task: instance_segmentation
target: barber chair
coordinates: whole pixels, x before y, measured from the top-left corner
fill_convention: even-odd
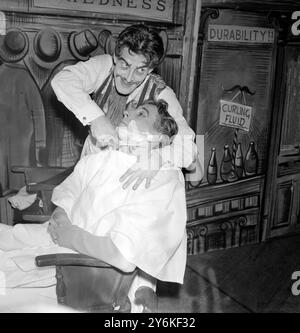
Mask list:
[[[8,198],[16,194],[18,190],[11,189],[7,189],[3,190],[2,185],[0,182],[0,223],[11,225],[14,223],[14,211],[9,202],[8,203]]]
[[[24,174],[24,180],[26,187],[27,192],[30,194],[37,193],[37,197],[34,203],[29,207],[25,209],[20,212],[20,218],[21,222],[39,223],[43,223],[49,220],[52,212],[55,208],[51,201],[52,192],[55,186],[56,186],[61,182],[73,171],[73,167],[69,168],[55,167],[35,167],[13,166],[11,170],[14,173],[20,173]]]
[[[83,312],[124,313],[131,312],[131,305],[127,295],[131,285],[139,269],[135,269],[132,273],[125,273],[110,265],[100,260],[81,254],[55,254],[36,256],[36,265],[39,267],[56,266],[56,278],[57,280],[56,291],[58,303]],[[37,193],[39,198],[42,202],[42,210],[31,212],[27,211],[23,216],[23,220],[42,223],[48,220],[52,212],[55,207],[51,203],[51,197],[53,189],[67,177],[73,170],[73,168],[64,169],[60,168],[30,168],[14,167],[14,172],[24,172],[27,185],[27,191],[30,193]],[[157,297],[155,292],[151,289],[147,287],[140,287],[135,294],[135,299],[136,303],[142,305],[145,313],[157,312]]]
[[[49,255],[36,256],[36,265],[39,267],[51,266],[56,265],[56,278],[57,280],[56,291],[58,303],[83,312],[120,313],[129,313],[131,310],[131,305],[128,296],[129,289],[139,269],[135,269],[132,273],[125,273],[102,261],[82,254],[53,254]],[[154,291],[147,287],[140,287],[135,294],[135,302],[143,307],[143,313],[149,313],[157,312],[157,297]]]

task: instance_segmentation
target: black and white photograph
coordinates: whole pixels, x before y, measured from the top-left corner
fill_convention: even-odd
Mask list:
[[[0,0],[0,313],[104,313],[101,325],[105,328],[149,328],[200,327],[198,314],[283,314],[300,312],[300,0]]]

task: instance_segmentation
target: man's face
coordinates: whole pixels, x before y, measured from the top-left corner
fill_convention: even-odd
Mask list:
[[[120,94],[125,95],[129,95],[144,81],[147,76],[152,70],[147,65],[147,59],[142,55],[131,52],[127,47],[122,47],[121,53],[119,57],[114,56],[115,67],[114,68],[114,76],[116,89]]]
[[[124,116],[122,121],[119,126],[122,127],[126,127],[130,129],[128,130],[134,129],[134,131],[143,134],[148,134],[157,135],[161,134],[155,129],[155,123],[158,117],[159,117],[158,113],[157,106],[150,104],[144,104],[138,107],[134,103],[130,103],[127,108],[124,112]]]

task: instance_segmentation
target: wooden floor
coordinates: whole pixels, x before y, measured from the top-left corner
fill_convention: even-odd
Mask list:
[[[159,296],[159,312],[168,313],[248,313],[254,312],[259,313],[295,313],[300,312],[300,296],[293,296],[291,289],[294,282],[291,277],[294,271],[300,271],[300,235],[274,239],[263,243],[225,250],[216,251],[200,255],[188,256],[184,285],[164,283],[159,283],[157,292]]]

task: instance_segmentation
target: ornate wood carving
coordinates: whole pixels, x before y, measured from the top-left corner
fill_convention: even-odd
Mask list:
[[[219,16],[219,10],[216,8],[204,8],[202,12],[199,29],[198,41],[198,45],[202,45],[205,35],[205,29],[206,23],[208,18],[215,19],[217,19]]]
[[[215,219],[212,221],[199,222],[199,223],[187,228],[188,240],[188,254],[192,255],[218,249],[225,249],[240,246],[258,241],[258,229],[257,218],[258,212],[253,211],[250,215],[246,213],[224,219],[222,217]]]
[[[259,232],[258,221],[261,202],[261,190],[263,187],[263,177],[258,176],[230,184],[222,184],[211,186],[205,185],[198,189],[191,190],[187,193],[188,215],[187,229],[188,237],[188,254],[202,253],[216,249],[225,249],[259,241]],[[241,189],[243,189],[243,193],[241,195]]]

